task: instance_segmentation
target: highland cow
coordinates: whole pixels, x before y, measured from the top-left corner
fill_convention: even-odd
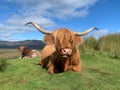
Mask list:
[[[81,36],[83,36],[95,29],[97,30],[97,28],[91,28],[84,32],[82,32],[76,33],[71,30],[65,28],[61,28],[52,32],[48,31],[47,31],[43,29],[39,26],[36,24],[32,22],[29,22],[25,25],[30,24],[31,24],[36,28],[42,33],[45,34],[44,41],[47,45],[43,48],[41,55],[41,59],[43,60],[40,60],[39,64],[43,67],[47,68],[49,73],[52,74],[62,72],[71,71],[80,72],[81,70],[81,65],[80,54],[78,48],[79,44],[81,44],[83,42]]]
[[[18,49],[21,55],[20,59],[21,58],[22,59],[27,58],[40,57],[40,54],[38,50],[34,50],[29,48],[26,46],[20,46],[16,49]]]

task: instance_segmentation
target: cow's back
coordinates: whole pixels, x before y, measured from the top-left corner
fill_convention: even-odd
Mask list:
[[[40,57],[40,52],[37,50],[32,50],[32,54],[31,57]]]

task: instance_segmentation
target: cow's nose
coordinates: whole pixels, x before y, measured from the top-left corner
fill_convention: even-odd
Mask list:
[[[62,49],[61,52],[63,55],[71,55],[72,53],[72,49],[66,48],[64,49]]]

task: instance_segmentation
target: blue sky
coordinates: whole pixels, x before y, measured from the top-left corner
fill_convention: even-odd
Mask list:
[[[120,1],[118,0],[0,0],[0,40],[16,41],[23,40],[42,40],[42,39],[44,35],[38,31],[31,25],[25,26],[25,23],[31,21],[35,22],[45,29],[50,30],[54,30],[65,27],[66,28],[70,29],[76,32],[80,32],[85,31],[85,30],[90,28],[91,27],[96,27],[100,29],[99,31],[94,31],[89,34],[95,36],[95,37],[105,35],[111,33],[120,33],[120,7]]]

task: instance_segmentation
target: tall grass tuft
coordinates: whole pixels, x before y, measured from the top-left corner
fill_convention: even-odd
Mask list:
[[[85,38],[84,42],[83,43],[80,47],[80,50],[83,52],[87,50],[92,50],[90,51],[96,50],[97,46],[97,42],[98,43],[96,39],[92,36],[88,38]]]
[[[115,58],[120,58],[120,34],[111,34],[101,37],[97,40],[93,37],[92,36],[88,38],[85,39],[83,43],[80,47],[80,51],[83,52],[87,50],[93,50],[91,51],[96,50],[97,50],[101,52],[107,52],[108,53],[110,57]]]
[[[7,60],[3,58],[0,58],[0,71],[4,71],[6,68],[7,64]]]
[[[101,37],[98,41],[98,47],[97,45],[99,51],[100,50],[101,52],[105,52],[103,51],[108,52],[109,55],[113,58],[120,58],[120,34],[109,34],[109,35]]]

